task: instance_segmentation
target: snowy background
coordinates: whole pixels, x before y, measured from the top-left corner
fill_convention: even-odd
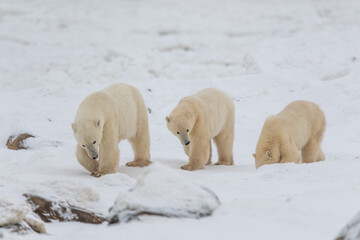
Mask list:
[[[125,141],[120,144],[120,165],[117,173],[94,179],[77,163],[74,152],[76,143],[70,126],[80,101],[90,93],[116,82],[129,83],[139,88],[151,112],[149,116],[152,161],[173,168],[185,177],[214,191],[222,203],[212,216],[198,220],[149,217],[143,221],[111,226],[74,223],[57,223],[47,224],[48,235],[31,234],[23,236],[2,233],[12,239],[97,239],[102,238],[145,239],[332,239],[360,209],[360,155],[359,151],[360,129],[360,4],[359,0],[271,0],[267,1],[231,0],[146,0],[54,0],[50,1],[0,0],[0,199],[21,204],[24,200],[21,195],[28,192],[52,196],[106,215],[119,193],[133,187],[144,169],[124,167],[125,163],[132,160],[133,154],[130,145]],[[216,87],[233,97],[236,108],[236,129],[234,149],[235,166],[209,166],[204,170],[189,172],[178,169],[188,161],[179,142],[166,128],[165,117],[182,97],[207,87]],[[327,118],[327,128],[322,146],[326,157],[326,162],[299,165],[289,164],[265,166],[255,171],[252,155],[265,118],[280,111],[290,102],[299,99],[314,101],[323,109]],[[6,148],[5,143],[10,134],[28,132],[38,137],[29,150],[13,151]],[[218,158],[214,147],[213,162]]]

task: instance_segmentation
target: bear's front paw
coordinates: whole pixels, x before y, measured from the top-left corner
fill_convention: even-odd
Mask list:
[[[222,160],[217,162],[216,161],[215,165],[233,165],[233,161],[231,160],[226,161]]]
[[[143,167],[147,166],[153,162],[146,160],[148,161],[143,161],[136,160],[126,163],[126,166],[131,167]]]
[[[198,167],[195,167],[191,165],[187,164],[182,166],[181,165],[181,169],[191,171],[193,171],[201,168]]]
[[[103,174],[96,172],[92,172],[90,175],[94,177],[97,177],[98,178],[102,176]]]

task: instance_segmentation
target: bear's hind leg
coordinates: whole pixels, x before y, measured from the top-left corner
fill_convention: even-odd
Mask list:
[[[217,165],[233,165],[233,145],[234,135],[233,128],[232,130],[225,132],[220,133],[218,136],[214,137],[214,141],[217,147],[218,153],[218,162],[214,164]]]
[[[129,139],[130,142],[132,146],[134,153],[134,160],[127,163],[126,162],[126,166],[135,167],[142,167],[147,166],[151,164],[150,157],[150,139],[149,132],[145,130],[140,134],[133,139]]]
[[[79,163],[86,169],[90,172],[93,173],[98,171],[98,162],[95,160],[90,158],[87,153],[86,150],[79,145],[77,145],[76,152],[76,156]]]

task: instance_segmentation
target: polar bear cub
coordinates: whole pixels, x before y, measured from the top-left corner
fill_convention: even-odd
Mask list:
[[[183,98],[173,110],[170,115],[166,117],[167,126],[171,133],[178,137],[184,148],[185,153],[189,156],[189,163],[180,167],[185,170],[195,170],[204,168],[206,164],[210,164],[212,152],[211,145],[211,139],[213,139],[217,147],[219,158],[216,164],[229,165],[233,165],[233,158],[234,124],[234,105],[232,100],[228,95],[221,91],[216,89],[207,88],[193,95]]]
[[[78,162],[94,176],[98,177],[102,175],[115,172],[119,162],[119,150],[118,145],[121,140],[128,139],[132,146],[134,153],[134,160],[125,164],[128,166],[145,166],[150,164],[150,142],[147,110],[140,92],[135,87],[125,84],[119,83],[110,86],[100,91],[91,94],[84,99],[79,106],[72,128],[77,142],[76,155]]]
[[[257,168],[265,164],[282,163],[292,162],[299,163],[300,159],[299,151],[301,150],[302,163],[307,163],[325,160],[325,157],[320,147],[325,129],[326,122],[323,111],[314,103],[307,101],[294,101],[287,106],[281,112],[276,115],[268,117],[265,122],[256,147],[256,154],[253,154]]]

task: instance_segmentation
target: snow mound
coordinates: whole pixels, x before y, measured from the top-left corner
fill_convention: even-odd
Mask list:
[[[100,198],[99,194],[92,188],[88,186],[84,186],[83,184],[69,181],[59,180],[53,180],[55,181],[51,181],[46,185],[51,188],[52,188],[56,195],[60,197],[66,201],[70,204],[74,206],[80,207],[84,207],[85,204],[95,202],[93,203],[99,202]]]
[[[109,215],[110,223],[127,222],[137,218],[141,215],[151,215],[182,218],[198,218],[211,215],[214,210],[219,207],[220,203],[219,199],[213,192],[206,188],[198,185],[186,179],[171,169],[155,165],[148,168],[139,179],[134,189],[126,192],[121,192],[112,208]]]
[[[101,183],[101,186],[115,186],[118,188],[126,189],[133,188],[136,184],[136,179],[134,179],[130,177],[127,175],[119,173],[113,173],[115,174],[110,174],[103,176],[99,179],[99,183]]]

